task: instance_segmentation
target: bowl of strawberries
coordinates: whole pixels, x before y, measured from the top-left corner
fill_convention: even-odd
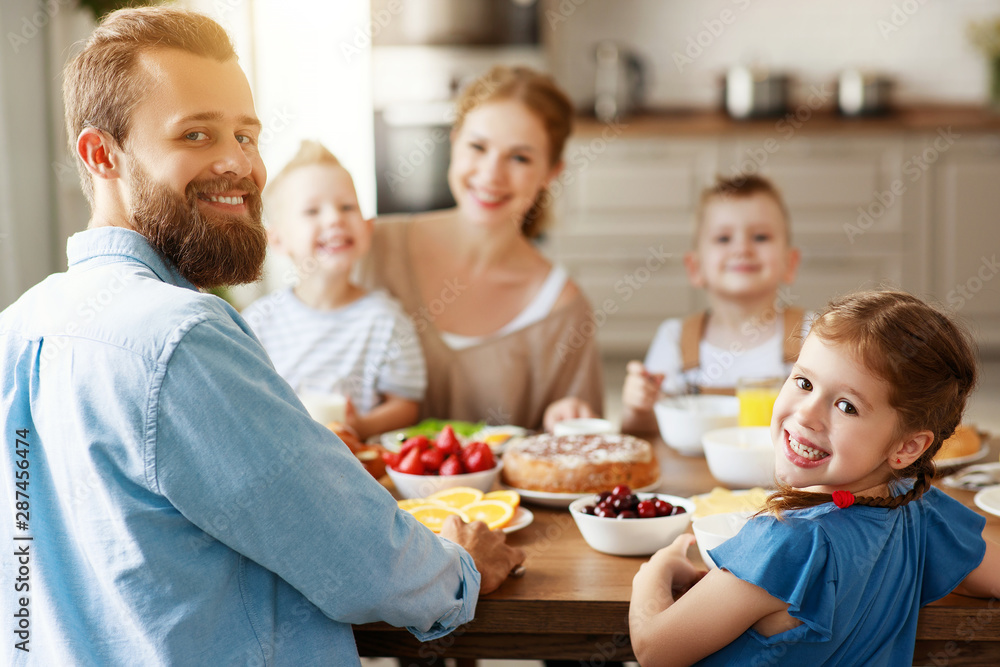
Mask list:
[[[478,442],[461,443],[450,426],[446,426],[435,439],[421,435],[406,439],[398,452],[385,451],[382,455],[389,476],[401,497],[406,498],[423,498],[445,489],[463,486],[475,488],[485,492],[489,491],[495,483],[502,466],[486,443]]]

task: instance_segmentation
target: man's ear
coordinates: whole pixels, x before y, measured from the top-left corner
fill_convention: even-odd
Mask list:
[[[907,467],[917,460],[927,449],[933,443],[934,435],[930,430],[924,430],[916,433],[910,436],[891,451],[888,458],[889,466],[895,469],[903,469]]]
[[[83,162],[87,169],[94,177],[109,180],[116,179],[121,177],[120,165],[118,161],[119,151],[116,142],[104,132],[96,128],[89,127],[82,130],[77,140],[76,147],[77,154]]]

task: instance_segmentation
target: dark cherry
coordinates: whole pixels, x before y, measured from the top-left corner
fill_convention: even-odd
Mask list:
[[[615,496],[627,496],[632,494],[631,488],[627,485],[623,484],[619,484],[612,489],[611,494]]]
[[[672,509],[670,514],[671,516],[685,513],[686,511],[684,507],[678,506],[674,506]]]
[[[621,512],[617,515],[617,519],[631,519],[640,518],[638,514],[631,510],[626,510]]]
[[[586,505],[581,510],[583,514],[592,515],[596,516],[596,507],[593,505]]]
[[[638,516],[641,518],[653,518],[657,516],[656,506],[652,500],[645,500],[638,503],[637,510]]]
[[[604,506],[595,508],[595,516],[606,518],[613,518],[616,516],[615,511],[611,508]]]
[[[619,514],[624,511],[628,511],[634,509],[628,497],[617,496],[613,498],[611,505],[615,512]]]
[[[610,491],[604,491],[599,493],[597,499],[597,503],[601,503],[606,501],[610,499],[612,495]]]
[[[671,511],[673,508],[672,504],[660,498],[657,498],[653,500],[657,516],[669,516]]]

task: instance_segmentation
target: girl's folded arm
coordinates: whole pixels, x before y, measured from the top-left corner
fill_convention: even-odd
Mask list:
[[[1000,545],[986,539],[986,551],[982,563],[966,577],[953,592],[967,596],[985,598],[1000,598]]]
[[[667,602],[666,608],[656,611],[659,602],[664,600],[664,589],[654,590],[656,586],[649,586],[644,600],[633,598],[633,607],[630,611],[630,629],[632,646],[639,662],[645,667],[661,667],[671,665],[689,665],[723,648],[757,623],[774,615],[787,616],[788,604],[772,596],[763,589],[740,579],[728,571],[715,569],[674,602]]]

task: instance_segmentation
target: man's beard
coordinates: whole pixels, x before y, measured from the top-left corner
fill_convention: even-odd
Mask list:
[[[260,278],[266,253],[267,241],[262,221],[262,205],[259,189],[249,177],[239,181],[223,177],[209,181],[194,181],[187,186],[184,198],[156,182],[133,160],[131,197],[133,204],[131,227],[143,235],[155,249],[174,264],[180,274],[198,288],[209,288],[254,282]],[[199,208],[198,194],[216,194],[234,190],[245,192],[244,200],[248,213],[232,215],[220,213],[203,214]]]

